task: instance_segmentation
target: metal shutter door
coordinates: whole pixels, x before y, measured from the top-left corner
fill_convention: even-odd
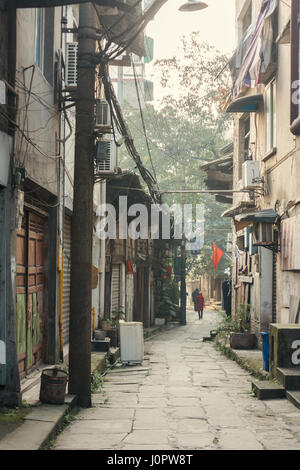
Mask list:
[[[64,227],[64,262],[63,285],[63,345],[68,344],[69,340],[69,334],[70,312],[70,299],[71,277],[71,217],[65,216]]]
[[[119,310],[120,306],[120,265],[113,265],[112,268],[111,289],[111,312],[112,314],[115,310]]]

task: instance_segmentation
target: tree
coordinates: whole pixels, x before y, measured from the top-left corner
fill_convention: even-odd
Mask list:
[[[231,124],[230,117],[222,112],[222,100],[229,88],[229,73],[220,73],[228,61],[227,57],[218,53],[209,45],[200,43],[197,33],[193,33],[188,37],[183,38],[181,54],[175,58],[157,61],[156,66],[160,72],[161,82],[167,92],[159,107],[147,104],[142,111],[125,105],[124,113],[135,142],[144,164],[157,180],[161,192],[177,189],[206,189],[203,180],[204,175],[200,168],[202,163],[219,158],[220,148],[228,142],[226,136]],[[162,200],[170,205],[181,202],[192,204],[203,204],[205,208],[205,242],[202,254],[199,258],[189,257],[187,261],[188,271],[200,274],[219,274],[231,264],[224,256],[216,273],[211,265],[211,247],[214,242],[224,251],[227,235],[231,230],[230,221],[221,218],[221,214],[228,206],[216,202],[214,196],[206,194],[196,195],[165,195]],[[121,167],[135,169],[134,164],[123,150],[121,156]],[[143,126],[143,121],[146,129],[146,137]]]

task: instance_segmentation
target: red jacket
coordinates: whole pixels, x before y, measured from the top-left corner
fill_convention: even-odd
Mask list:
[[[202,311],[205,306],[205,300],[202,294],[203,293],[199,293],[197,297],[196,298],[196,303],[197,311]]]

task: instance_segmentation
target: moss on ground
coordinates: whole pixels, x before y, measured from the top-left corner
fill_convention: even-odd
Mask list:
[[[14,424],[22,423],[26,415],[30,412],[31,408],[30,406],[26,405],[23,406],[15,408],[12,408],[0,407],[0,425]]]
[[[24,404],[23,406],[16,408],[12,408],[0,407],[0,441],[4,437],[9,433],[12,432],[21,425],[22,425],[25,417],[31,410],[31,406]]]

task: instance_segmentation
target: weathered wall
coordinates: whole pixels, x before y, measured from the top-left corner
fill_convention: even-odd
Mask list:
[[[57,139],[59,138],[59,117],[58,108],[54,103],[54,91],[53,84],[49,83],[40,69],[35,63],[35,39],[36,9],[19,9],[17,13],[17,72],[16,79],[20,97],[19,103],[18,122],[21,129],[41,151],[41,153],[18,133],[16,140],[16,150],[15,161],[17,166],[25,166],[29,178],[50,192],[56,195],[58,191],[58,163],[56,157],[58,153]],[[54,27],[53,68],[54,71],[54,54],[60,45],[60,8],[55,8]]]

